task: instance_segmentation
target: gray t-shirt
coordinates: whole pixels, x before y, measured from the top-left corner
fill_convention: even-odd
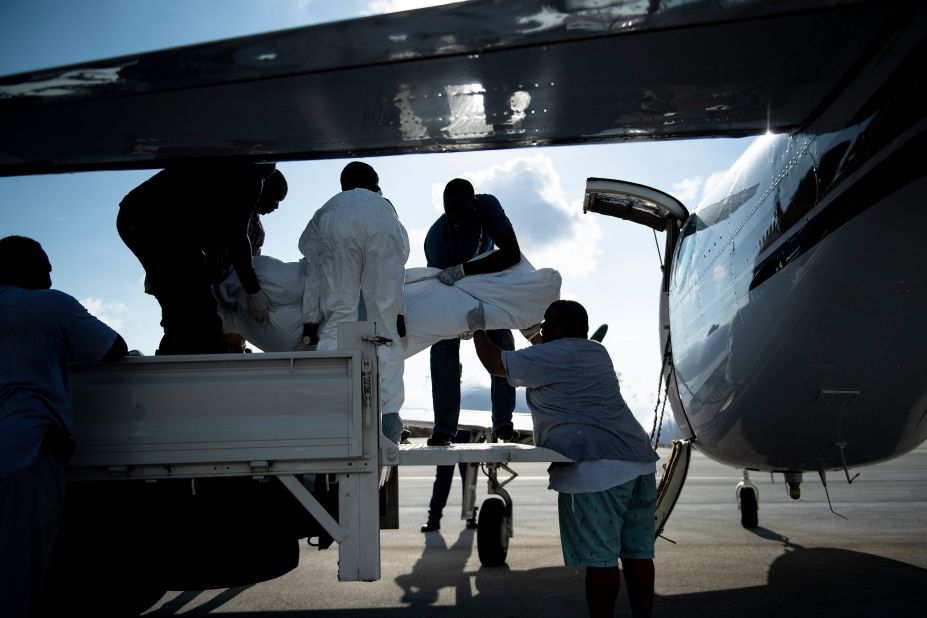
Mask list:
[[[516,387],[527,387],[526,399],[533,418],[535,444],[552,449],[578,462],[597,459],[606,459],[639,462],[652,462],[660,459],[651,446],[648,437],[623,400],[614,368],[606,349],[598,342],[577,338],[565,338],[515,351],[502,352],[502,360],[510,384]]]

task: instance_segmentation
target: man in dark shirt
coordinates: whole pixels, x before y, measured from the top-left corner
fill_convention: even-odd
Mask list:
[[[443,284],[453,285],[464,276],[497,272],[507,269],[520,261],[521,253],[512,225],[498,200],[490,194],[475,194],[472,184],[464,179],[454,179],[446,185],[443,196],[445,214],[434,223],[426,236],[424,249],[428,266],[443,269],[438,278]],[[428,445],[448,445],[456,433],[460,409],[459,339],[454,338],[434,344],[431,349],[431,373],[435,426]],[[503,379],[493,377],[491,387],[493,434],[499,440],[511,441],[519,438],[511,423],[515,404],[515,390]],[[486,333],[501,349],[514,350],[514,340],[509,330],[494,330]],[[473,259],[495,248],[499,249],[477,259]]]
[[[120,236],[141,262],[146,272],[146,290],[157,298],[162,309],[162,325],[165,333],[158,350],[160,354],[222,353],[226,351],[221,320],[212,289],[234,267],[248,296],[248,315],[259,324],[267,323],[267,313],[274,310],[260,286],[253,267],[251,239],[262,241],[263,233],[256,216],[274,211],[287,192],[286,180],[273,164],[236,164],[202,164],[174,167],[163,170],[129,193],[121,202],[117,225]]]
[[[23,618],[36,615],[54,549],[63,504],[64,470],[74,448],[68,362],[119,361],[128,349],[121,336],[87,312],[75,298],[51,288],[51,264],[39,243],[27,237],[10,236],[0,239],[0,583],[0,617]]]

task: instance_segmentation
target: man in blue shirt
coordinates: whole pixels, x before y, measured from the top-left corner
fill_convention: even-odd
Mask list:
[[[472,310],[467,318],[479,359],[491,374],[505,378],[514,386],[526,387],[526,399],[532,415],[535,443],[570,457],[574,462],[550,465],[550,488],[557,491],[562,549],[566,566],[581,565],[586,567],[586,600],[590,616],[613,616],[620,585],[619,557],[623,567],[633,617],[651,616],[654,592],[654,518],[656,498],[655,463],[658,459],[647,435],[624,403],[611,359],[602,344],[588,339],[588,316],[583,306],[574,301],[559,300],[548,306],[541,328],[539,345],[516,351],[502,351],[487,338],[482,306]]]
[[[520,261],[521,253],[512,225],[497,198],[488,194],[475,194],[471,183],[463,179],[454,179],[446,185],[443,196],[445,214],[438,218],[427,234],[424,247],[428,266],[443,269],[437,278],[449,287],[465,276],[497,272],[507,269]],[[432,346],[430,360],[435,423],[432,436],[427,443],[433,446],[447,446],[456,434],[459,416],[461,395],[460,391],[459,338],[441,341]],[[498,440],[513,441],[519,437],[512,424],[512,415],[515,405],[515,390],[503,378],[492,377],[491,389],[493,434]],[[514,340],[510,330],[487,331],[487,336],[503,350],[514,350]],[[499,249],[476,259],[495,248]]]
[[[117,333],[91,315],[77,300],[51,288],[51,264],[38,242],[28,238],[11,236],[0,240],[0,616],[7,618],[26,618],[35,612],[53,552],[62,506],[64,484],[63,469],[74,447],[71,431],[72,418],[68,372],[68,362],[116,361],[126,355],[126,343]]]

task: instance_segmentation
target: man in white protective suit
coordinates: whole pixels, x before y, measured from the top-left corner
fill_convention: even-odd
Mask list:
[[[361,299],[366,309],[366,319],[377,323],[377,334],[392,341],[392,345],[380,345],[377,349],[379,363],[379,395],[383,434],[398,444],[403,427],[399,412],[404,400],[403,378],[404,350],[401,338],[404,334],[404,267],[409,255],[408,235],[391,203],[381,196],[378,174],[370,165],[356,161],[348,164],[341,173],[342,192],[334,196],[316,212],[300,237],[299,248],[307,262],[303,306],[303,343],[307,346],[316,345],[321,352],[337,349],[337,326],[341,321],[358,321]]]

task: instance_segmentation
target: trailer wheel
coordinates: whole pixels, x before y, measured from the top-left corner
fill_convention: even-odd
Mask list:
[[[758,504],[756,492],[752,487],[744,486],[740,492],[741,523],[744,528],[749,529],[753,529],[758,527]]]
[[[508,518],[505,502],[501,497],[491,496],[484,501],[479,511],[477,530],[477,542],[479,559],[483,566],[491,567],[503,565],[507,557],[508,542]]]

